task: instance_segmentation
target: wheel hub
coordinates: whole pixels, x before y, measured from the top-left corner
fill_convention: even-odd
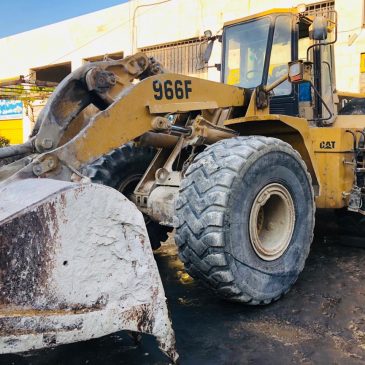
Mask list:
[[[295,223],[295,210],[292,198],[288,190],[282,185],[278,183],[274,183],[266,186],[258,193],[253,203],[250,215],[249,226],[249,230],[252,247],[260,258],[266,261],[272,261],[280,257],[285,251],[289,244],[293,234]]]

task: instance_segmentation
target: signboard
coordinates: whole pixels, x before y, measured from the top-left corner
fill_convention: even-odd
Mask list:
[[[0,120],[4,120],[21,119],[23,118],[23,106],[22,101],[16,100],[8,100],[0,99]]]

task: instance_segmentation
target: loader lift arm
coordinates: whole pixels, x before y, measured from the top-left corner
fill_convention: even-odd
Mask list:
[[[13,179],[34,177],[36,176],[49,177],[70,182],[72,173],[79,172],[85,166],[113,149],[137,138],[156,127],[152,123],[158,117],[178,113],[214,111],[236,107],[243,107],[245,101],[244,90],[236,87],[182,75],[168,74],[160,74],[146,78],[134,86],[131,82],[133,78],[161,72],[161,68],[153,65],[152,71],[141,67],[131,70],[122,65],[116,65],[116,61],[103,61],[94,66],[88,65],[74,72],[61,83],[40,116],[36,127],[38,131],[34,137],[34,145],[39,155],[28,165],[11,178]],[[93,103],[100,108],[89,117],[82,112]],[[133,57],[132,64],[145,65],[147,58],[139,54],[138,62]],[[227,136],[231,136],[233,132],[225,128],[221,128],[223,134],[227,131]],[[78,127],[77,133],[70,133],[74,124]],[[60,141],[65,140],[66,135],[66,142],[59,147]],[[99,86],[104,84],[104,90]],[[116,73],[111,73],[110,68]]]

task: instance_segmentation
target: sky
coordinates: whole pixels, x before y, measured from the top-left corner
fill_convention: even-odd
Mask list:
[[[123,3],[129,0],[0,0],[0,38],[22,32],[64,20]]]

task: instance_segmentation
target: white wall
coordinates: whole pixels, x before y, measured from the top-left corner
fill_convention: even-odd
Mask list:
[[[339,29],[338,40],[335,47],[336,69],[337,89],[345,91],[358,92],[360,91],[360,54],[365,51],[365,33],[362,27],[363,19],[363,12],[364,0],[341,0],[336,2],[335,6],[338,13],[339,21],[338,19]]]
[[[80,67],[83,58],[101,54],[118,52],[123,49],[130,52],[128,48],[130,41],[129,8],[128,4],[117,6],[79,17],[8,37],[0,39],[0,52],[2,56],[0,62],[0,79],[15,76],[20,74],[27,75],[30,69],[47,65],[72,61],[72,69]]]

